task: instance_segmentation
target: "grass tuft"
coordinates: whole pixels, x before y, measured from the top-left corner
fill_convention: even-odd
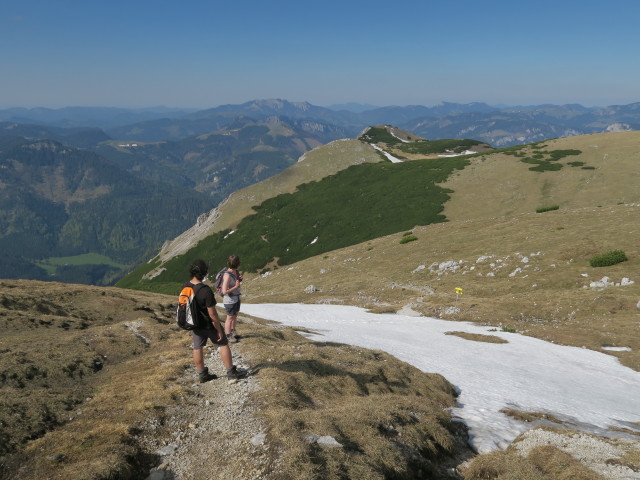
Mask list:
[[[409,236],[405,236],[398,242],[401,244],[405,244],[414,241],[418,240],[418,238],[416,236],[412,235],[407,235]]]
[[[549,206],[541,207],[536,209],[536,213],[542,213],[550,211],[558,210],[560,208],[559,205],[551,205],[553,206]]]

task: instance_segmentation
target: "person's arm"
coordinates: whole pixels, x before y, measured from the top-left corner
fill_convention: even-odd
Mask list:
[[[231,274],[232,273],[225,272],[223,280],[222,288],[221,288],[223,295],[227,295],[231,292],[240,288],[240,282],[238,278],[236,278],[236,282],[234,286],[230,288],[229,289],[229,285]]]
[[[217,330],[218,336],[218,340],[219,342],[222,338],[222,328],[219,317],[217,311],[214,306],[212,307],[207,307],[208,312],[213,324],[215,329]]]

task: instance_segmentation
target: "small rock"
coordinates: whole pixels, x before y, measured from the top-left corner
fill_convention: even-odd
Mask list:
[[[265,445],[264,444],[266,439],[266,434],[264,433],[260,433],[256,435],[255,435],[251,440],[252,445],[257,446]]]
[[[53,462],[61,462],[66,458],[64,454],[53,454],[55,455],[47,456],[46,459]]]
[[[174,443],[161,448],[157,451],[158,455],[162,456],[171,455],[175,453],[178,447],[178,445]]]
[[[334,437],[328,436],[320,436],[315,442],[323,447],[331,448],[338,447],[342,447],[343,445],[336,441]]]
[[[156,470],[152,470],[145,480],[168,480],[174,477],[173,476],[170,472],[169,472],[163,469],[154,469]]]
[[[305,293],[310,293],[319,292],[320,290],[316,287],[314,285],[310,285],[305,288]]]

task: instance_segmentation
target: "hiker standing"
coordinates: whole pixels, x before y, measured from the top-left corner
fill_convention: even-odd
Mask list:
[[[221,291],[224,297],[223,302],[227,315],[225,321],[225,332],[228,337],[238,342],[240,338],[237,334],[235,329],[237,316],[239,312],[241,303],[240,301],[242,276],[238,271],[240,260],[239,256],[235,255],[229,255],[227,262],[227,268],[224,274]]]
[[[199,382],[203,383],[216,378],[216,375],[209,373],[208,369],[204,364],[204,358],[203,349],[208,339],[219,348],[221,359],[227,371],[227,379],[241,379],[246,373],[238,369],[233,364],[231,351],[228,344],[228,340],[222,328],[219,317],[215,308],[216,302],[212,289],[207,284],[199,288],[195,297],[196,304],[203,318],[208,321],[208,326],[204,328],[197,328],[192,330],[193,342],[193,360],[199,375]],[[195,260],[190,267],[191,280],[184,286],[194,286],[202,283],[208,272],[208,265],[202,260]]]

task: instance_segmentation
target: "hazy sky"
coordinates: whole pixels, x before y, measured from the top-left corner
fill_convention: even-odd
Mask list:
[[[351,102],[379,105],[432,105],[441,101],[504,104],[579,103],[586,106],[634,103],[640,101],[639,26],[640,4],[639,0],[433,1],[326,0],[322,1],[206,0],[0,0],[0,108],[15,106],[158,106],[206,108],[261,98],[280,98],[322,105]]]

